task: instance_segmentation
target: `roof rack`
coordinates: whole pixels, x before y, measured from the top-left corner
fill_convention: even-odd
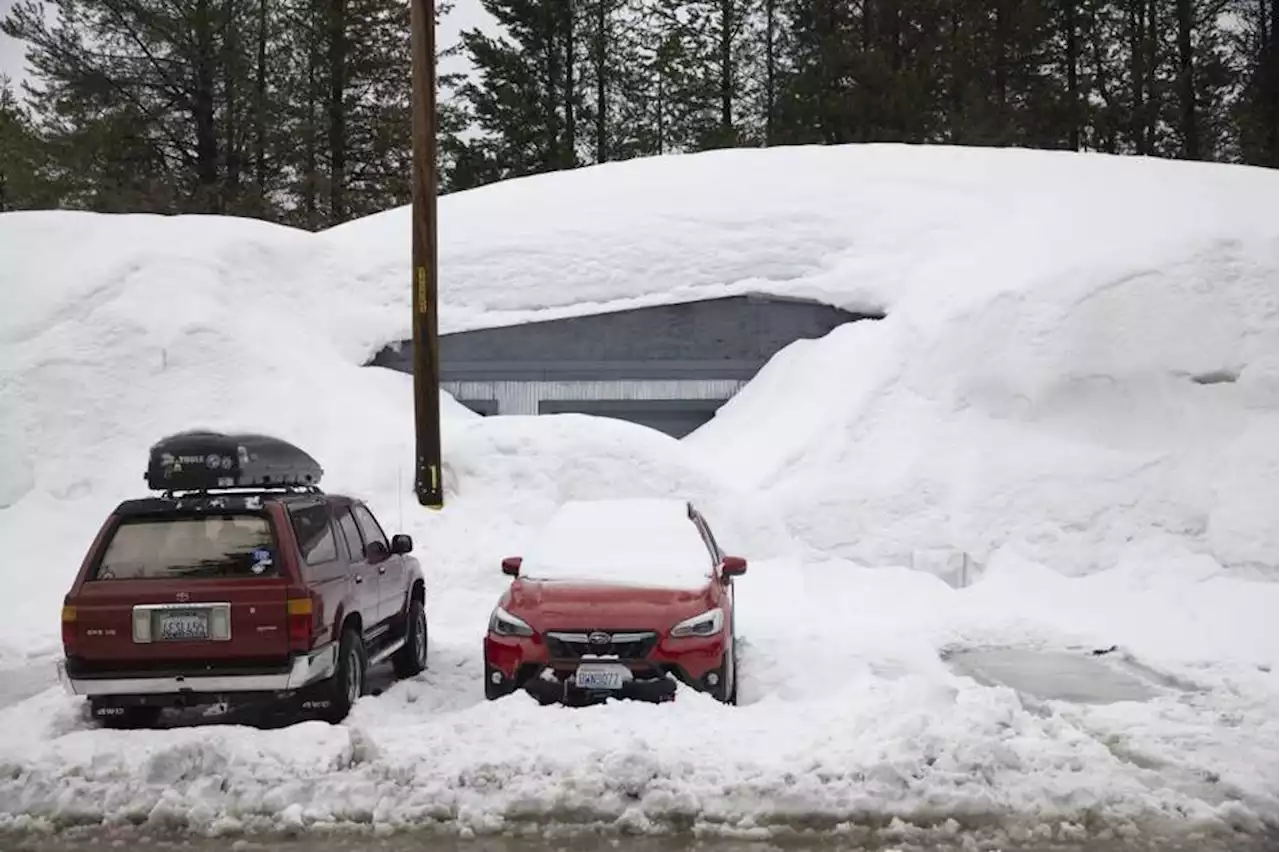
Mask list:
[[[319,491],[318,485],[324,470],[309,454],[292,444],[279,438],[257,434],[228,434],[209,431],[187,431],[165,437],[151,447],[148,467],[145,477],[150,487],[171,496],[180,492],[199,492],[224,491],[230,494],[263,493],[270,491]]]
[[[190,497],[245,497],[298,494],[319,495],[325,494],[318,486],[302,485],[285,485],[283,486],[252,486],[199,489],[186,488],[165,490],[162,496],[167,499],[178,499]]]

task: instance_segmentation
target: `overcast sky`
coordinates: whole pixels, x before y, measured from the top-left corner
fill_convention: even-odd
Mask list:
[[[480,0],[458,0],[454,11],[442,21],[438,39],[441,47],[454,43],[461,30],[481,26],[491,20],[480,5]],[[0,75],[9,75],[17,85],[26,75],[23,45],[0,32]],[[15,0],[0,0],[0,18],[3,18],[14,4]]]
[[[0,75],[7,75],[14,79],[15,83],[24,76],[24,51],[19,43],[0,32]],[[13,4],[14,0],[0,0],[0,18],[5,17]]]

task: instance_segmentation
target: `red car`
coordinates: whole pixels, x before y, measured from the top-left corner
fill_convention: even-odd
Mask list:
[[[337,723],[366,690],[367,669],[389,659],[399,677],[412,677],[425,669],[427,649],[424,578],[408,535],[388,536],[363,501],[320,491],[321,466],[295,446],[268,436],[191,432],[171,436],[153,446],[147,481],[160,495],[124,501],[106,518],[66,596],[61,616],[65,658],[57,667],[67,693],[88,698],[93,716],[108,727],[150,727],[165,708],[252,704],[310,712]]]
[[[738,684],[734,636],[734,579],[746,571],[746,560],[723,553],[703,515],[690,503],[679,500],[641,499],[570,502],[563,505],[545,528],[528,555],[504,558],[501,570],[514,578],[491,615],[484,647],[486,697],[494,700],[522,688],[543,703],[589,704],[615,697],[667,702],[675,697],[677,680],[727,703],[736,703]]]

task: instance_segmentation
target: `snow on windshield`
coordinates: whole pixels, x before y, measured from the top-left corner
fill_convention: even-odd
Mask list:
[[[521,573],[525,577],[543,580],[584,580],[632,585],[695,588],[705,585],[713,567],[711,555],[694,523],[689,519],[685,501],[661,499],[573,501],[563,505],[548,523],[525,558]]]

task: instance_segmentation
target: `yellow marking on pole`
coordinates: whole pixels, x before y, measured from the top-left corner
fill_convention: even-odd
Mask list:
[[[425,315],[428,311],[427,289],[428,281],[427,270],[425,266],[420,266],[416,267],[417,301],[418,312]]]

